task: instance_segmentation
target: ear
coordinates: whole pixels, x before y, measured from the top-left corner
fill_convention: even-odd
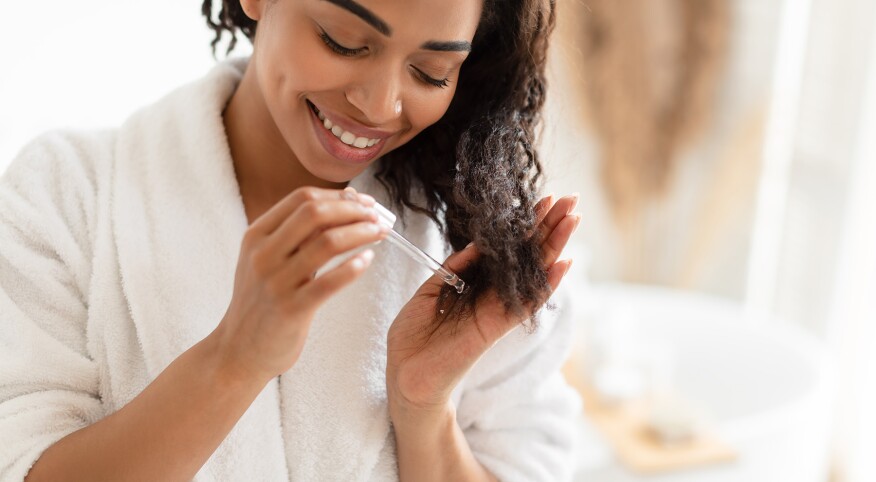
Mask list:
[[[266,3],[267,5],[267,0],[239,0],[242,9],[246,15],[248,17],[254,21],[259,21],[263,16]]]

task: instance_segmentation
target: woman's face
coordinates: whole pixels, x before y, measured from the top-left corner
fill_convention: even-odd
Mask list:
[[[468,53],[481,14],[482,0],[280,0],[272,1],[241,0],[246,12],[258,21],[253,58],[258,84],[273,122],[301,165],[316,177],[331,182],[348,182],[380,156],[406,143],[425,128],[439,120],[448,108],[455,91],[460,68]]]

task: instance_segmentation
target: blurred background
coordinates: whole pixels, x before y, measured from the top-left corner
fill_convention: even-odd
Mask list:
[[[876,161],[876,2],[869,0],[561,0],[551,62],[551,86],[543,154],[549,166],[549,192],[580,191],[583,222],[574,247],[578,280],[569,294],[580,335],[566,374],[585,396],[579,480],[742,481],[876,481],[876,376]]]
[[[550,86],[541,151],[547,167],[546,192],[580,192],[583,223],[567,253],[575,259],[572,281],[566,284],[567,314],[575,318],[579,336],[565,374],[585,399],[576,454],[577,481],[829,481],[872,482],[876,476],[876,279],[876,0],[560,0],[549,68]],[[118,0],[13,2],[3,7],[7,23],[0,31],[0,171],[29,139],[50,128],[109,128],[182,83],[202,76],[213,64],[199,2]],[[236,54],[245,54],[250,46],[240,43]]]

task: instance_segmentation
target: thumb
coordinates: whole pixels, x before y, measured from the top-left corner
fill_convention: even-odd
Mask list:
[[[450,255],[441,266],[457,275],[463,271],[478,258],[479,254],[473,242],[464,248]],[[435,274],[427,280],[424,286],[438,287],[439,288],[443,286],[444,282],[442,278],[439,274]]]
[[[479,257],[479,253],[474,243],[472,242],[463,249],[452,254],[447,258],[443,264],[443,266],[457,274],[463,271]]]

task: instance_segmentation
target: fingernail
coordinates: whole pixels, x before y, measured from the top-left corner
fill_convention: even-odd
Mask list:
[[[572,199],[572,203],[570,209],[569,207],[568,213],[571,213],[575,208],[578,204],[578,202],[580,198],[580,194],[577,192],[570,194],[570,196]]]
[[[344,188],[344,191],[354,193],[358,192],[352,187],[348,186]]]
[[[582,217],[581,215],[576,215],[578,214],[574,215],[575,222],[573,230],[574,233],[576,231],[581,221]]]
[[[353,263],[354,267],[361,269],[366,267],[370,264],[374,257],[374,253],[372,250],[368,249],[358,255],[354,258]]]
[[[368,206],[373,206],[376,202],[374,198],[368,194],[358,193],[358,197],[360,202],[365,205]]]
[[[564,269],[563,277],[565,277],[571,269],[573,263],[573,259],[569,259],[565,271]]]

